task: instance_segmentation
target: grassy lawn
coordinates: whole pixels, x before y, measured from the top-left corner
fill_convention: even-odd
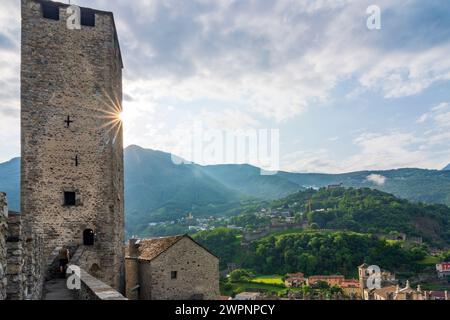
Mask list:
[[[276,294],[286,289],[280,275],[267,275],[263,276],[259,276],[254,278],[249,282],[233,282],[226,287],[221,282],[221,290],[220,290],[223,295],[232,296],[237,293],[249,291],[259,291],[275,293]]]
[[[282,279],[282,276],[278,275],[266,275],[262,276],[258,276],[252,279],[251,278],[251,282],[256,283],[266,284],[275,285],[279,285],[284,286],[284,283]]]
[[[438,257],[432,256],[427,256],[422,260],[417,263],[424,265],[431,265],[436,264],[440,262],[440,259]]]
[[[238,283],[233,283],[233,288],[235,292],[239,292],[252,291],[259,290],[267,292],[275,292],[277,293],[283,290],[285,290],[284,286],[268,284],[263,283],[245,282],[236,282]]]

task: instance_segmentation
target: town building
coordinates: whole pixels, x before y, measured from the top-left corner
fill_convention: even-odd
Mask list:
[[[175,236],[140,240],[136,239],[130,239],[126,252],[125,264],[126,294],[127,298],[135,300],[211,300],[219,298],[219,261],[217,257],[187,235]]]
[[[364,290],[368,288],[368,282],[369,278],[375,271],[366,263],[361,264],[363,265],[358,266],[358,273],[361,293],[359,293],[363,298],[365,294]],[[397,282],[395,274],[385,270],[380,269],[379,279],[379,283],[380,287],[394,286],[397,285]]]
[[[374,289],[365,289],[364,300],[425,300],[426,296],[425,292],[421,290],[421,287],[419,286],[415,289],[411,287],[408,280],[405,287],[400,289],[400,285],[392,285],[380,288]]]
[[[286,275],[285,282],[285,286],[288,287],[300,287],[306,284],[307,282],[307,278],[305,278],[304,274],[300,272],[298,273],[290,273]]]
[[[436,268],[438,276],[438,278],[443,278],[449,276],[450,276],[450,262],[444,262],[442,263],[436,264]]]
[[[424,300],[450,300],[450,297],[448,292],[447,290],[445,291],[425,291],[425,295],[426,299]]]
[[[341,282],[339,286],[341,287],[344,293],[344,295],[353,299],[356,299],[361,297],[361,292],[359,282],[359,280],[353,279],[345,279],[345,280]]]
[[[257,292],[244,292],[237,294],[233,300],[260,300],[264,297],[263,296],[261,293]]]
[[[311,286],[318,282],[326,282],[330,287],[335,285],[339,286],[345,279],[346,278],[342,275],[315,275],[309,277],[307,283],[310,287]]]

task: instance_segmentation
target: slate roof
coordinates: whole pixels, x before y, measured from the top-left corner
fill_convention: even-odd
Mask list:
[[[166,237],[150,239],[144,239],[139,242],[139,260],[144,260],[151,261],[172,246],[184,236],[172,236],[170,237]]]

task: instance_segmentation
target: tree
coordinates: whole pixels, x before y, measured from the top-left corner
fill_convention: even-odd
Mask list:
[[[246,282],[250,281],[250,279],[254,277],[254,274],[252,272],[252,271],[245,269],[236,269],[230,273],[230,280],[233,282]]]

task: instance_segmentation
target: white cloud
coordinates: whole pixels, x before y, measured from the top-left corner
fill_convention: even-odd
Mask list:
[[[359,135],[353,140],[353,144],[356,149],[354,152],[348,154],[343,158],[325,149],[321,149],[317,151],[300,151],[289,154],[284,157],[282,163],[283,169],[298,172],[312,172],[337,173],[370,170],[381,170],[411,167],[434,168],[441,168],[444,163],[449,159],[445,160],[448,153],[444,152],[438,156],[436,152],[429,152],[429,141],[423,137],[417,137],[413,133],[399,132],[391,132],[389,133],[363,133]],[[420,148],[421,145],[426,145],[425,149]],[[372,177],[374,183],[376,177]]]
[[[377,174],[369,174],[366,179],[368,180],[368,181],[380,186],[384,185],[387,179],[385,176]]]
[[[450,79],[450,46],[447,41],[426,42],[420,35],[409,34],[411,20],[403,19],[393,27],[395,17],[407,17],[409,8],[416,9],[423,2],[404,0],[379,0],[377,4],[394,17],[383,16],[381,31],[371,32],[365,27],[367,7],[372,1],[340,0],[289,0],[267,1],[242,0],[236,1],[175,0],[133,1],[80,0],[78,4],[114,11],[125,62],[124,77],[124,90],[132,99],[125,102],[125,144],[136,144],[169,151],[193,121],[205,120],[211,125],[226,128],[258,127],[269,122],[278,128],[311,108],[330,101],[339,85],[351,81],[355,85],[342,94],[380,93],[387,98],[395,98],[419,94],[436,83]],[[308,151],[296,161],[292,158],[289,165],[303,170],[336,171],[396,166],[435,165],[426,151],[430,144],[444,141],[447,137],[444,131],[436,131],[420,138],[415,134],[398,132],[367,134],[353,141],[356,151],[344,162],[318,147],[319,151]],[[5,0],[0,3],[0,82],[3,90],[0,100],[0,112],[18,115],[19,101],[19,81],[20,1]],[[446,113],[446,106],[441,106],[416,120],[420,124],[432,123],[442,128],[448,127],[450,113]],[[19,127],[3,123],[0,136],[10,133],[19,148]],[[427,147],[422,150],[415,149],[421,143]],[[415,45],[404,45],[405,38]],[[2,141],[0,147],[5,151],[6,142]],[[2,39],[6,39],[7,45],[2,45]]]

